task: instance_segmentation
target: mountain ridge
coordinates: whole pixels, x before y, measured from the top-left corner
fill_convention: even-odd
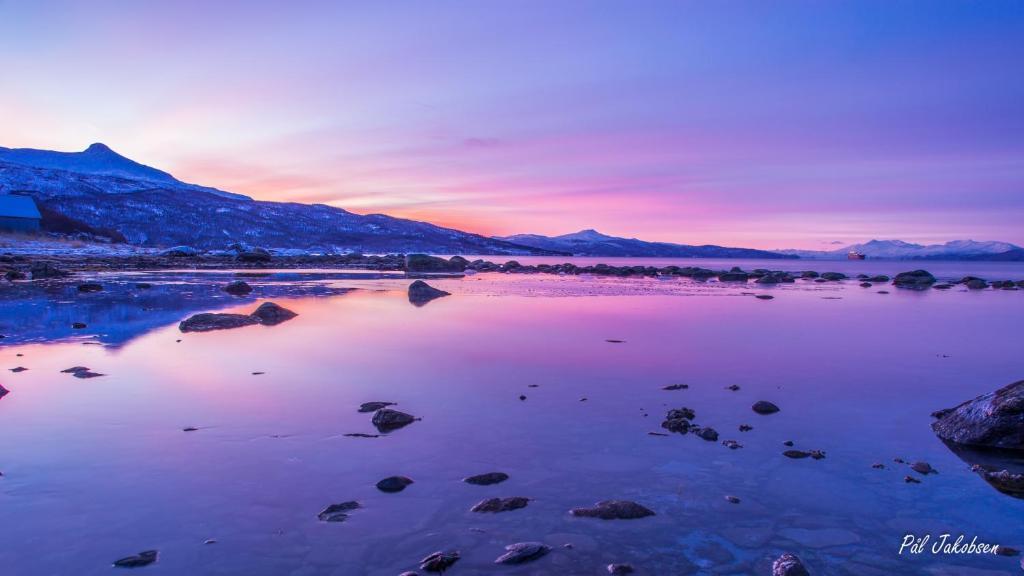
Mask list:
[[[525,245],[552,250],[568,252],[577,256],[708,258],[755,258],[782,259],[795,257],[764,250],[706,245],[690,245],[661,242],[650,242],[632,238],[624,238],[606,235],[593,229],[585,229],[577,232],[555,236],[547,236],[535,234],[522,234],[500,237],[498,239]]]
[[[777,250],[777,252],[798,256],[807,259],[827,260],[847,258],[847,254],[852,251],[873,259],[952,259],[956,260],[969,259],[983,259],[1023,249],[1011,243],[996,241],[955,240],[940,244],[923,245],[894,239],[886,240],[873,239],[867,242],[854,244],[833,250],[823,251],[788,249]]]

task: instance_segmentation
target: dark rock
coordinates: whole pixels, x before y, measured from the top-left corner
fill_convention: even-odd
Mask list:
[[[869,288],[873,286],[871,283],[863,282],[859,284],[860,287],[865,288]]]
[[[845,274],[837,272],[825,272],[820,275],[821,278],[828,281],[838,281],[843,280],[849,278]]]
[[[999,491],[1005,494],[1020,498],[1024,498],[1024,474],[1018,473],[1013,473],[1007,470],[989,471],[982,469],[978,472],[983,479]]]
[[[26,279],[27,275],[23,272],[16,270],[9,270],[4,273],[4,278],[12,282]]]
[[[877,275],[866,278],[866,282],[877,283],[885,283],[890,281],[890,277],[885,275]]]
[[[885,469],[885,465],[881,463],[875,463],[871,465],[873,469]]]
[[[905,484],[906,483],[920,484],[922,482],[921,481],[911,476],[908,475],[904,477]]]
[[[460,553],[457,551],[439,551],[433,553],[422,559],[420,569],[424,571],[441,573],[445,571],[457,562],[460,558]]]
[[[259,247],[251,247],[247,246],[237,250],[236,259],[241,262],[260,263],[268,262],[273,259],[271,253],[266,249]]]
[[[794,450],[787,450],[783,452],[783,455],[789,458],[796,459],[802,459],[811,456],[811,453],[806,451],[793,449]]]
[[[726,495],[725,498],[728,502],[735,504],[739,504],[741,500],[737,497],[732,495]]]
[[[20,373],[28,370],[29,369],[24,367],[20,366],[11,369],[9,370],[13,373]]]
[[[454,263],[443,258],[422,254],[408,254],[405,259],[405,269],[409,272],[461,272],[466,268],[457,261]]]
[[[893,284],[898,287],[912,289],[926,289],[936,282],[935,277],[930,273],[924,270],[916,270],[897,274],[893,280]]]
[[[422,306],[435,299],[450,295],[450,293],[433,287],[421,280],[416,280],[408,287],[408,301],[416,306]]]
[[[161,253],[162,256],[176,258],[193,257],[198,255],[199,253],[197,249],[187,246],[177,246],[166,250]]]
[[[935,284],[931,287],[934,289],[941,290],[948,290],[954,287],[952,286],[954,285],[946,283],[942,283],[944,284]]]
[[[924,475],[933,474],[937,474],[937,472],[931,465],[926,462],[918,461],[911,464],[910,468],[914,471],[920,474]]]
[[[80,322],[76,322],[72,323],[72,328],[75,329],[83,329],[87,327],[88,326],[84,323]]]
[[[242,296],[251,293],[253,289],[248,283],[240,280],[235,280],[226,285],[223,289],[223,291],[231,295]]]
[[[739,431],[744,432],[746,432],[752,430],[753,428],[752,426],[744,424],[739,425]]]
[[[749,276],[746,272],[738,271],[734,271],[730,272],[724,272],[718,275],[718,280],[724,282],[746,282],[749,280]]]
[[[752,406],[752,410],[758,414],[767,415],[776,413],[781,410],[774,404],[770,402],[761,400],[756,402]]]
[[[496,564],[519,564],[538,559],[547,554],[552,548],[539,542],[521,542],[508,545],[505,547],[506,553],[494,560]]]
[[[815,278],[819,277],[819,273],[815,271],[803,271],[801,274],[801,278]]]
[[[146,290],[150,289],[154,286],[150,283],[140,282],[135,285],[136,289]]]
[[[606,567],[609,574],[615,576],[619,576],[634,573],[634,568],[630,564],[618,563],[610,564]]]
[[[772,569],[772,576],[810,576],[809,572],[798,557],[792,554],[787,553],[782,555],[773,562]]]
[[[719,435],[717,431],[710,427],[703,427],[695,432],[696,435],[707,441],[718,441]]]
[[[318,514],[318,520],[328,522],[343,522],[349,517],[348,513],[361,507],[357,501],[348,501],[337,504],[333,504],[327,507]]]
[[[608,500],[596,503],[593,507],[576,508],[571,510],[570,514],[574,516],[581,517],[599,518],[604,520],[621,519],[638,519],[656,514],[649,509],[637,503],[631,501],[615,500]]]
[[[449,264],[457,270],[462,271],[469,267],[469,261],[465,258],[461,256],[453,256],[448,260]]]
[[[380,432],[387,432],[396,430],[414,422],[416,418],[409,414],[388,408],[384,408],[377,411],[372,418],[372,423]]]
[[[734,440],[726,440],[721,443],[728,448],[733,449],[737,449],[742,448],[742,445],[738,442]]]
[[[98,292],[103,291],[103,286],[98,283],[84,283],[77,286],[77,291],[81,293],[85,293]]]
[[[1024,379],[964,403],[953,408],[940,411],[933,414],[937,419],[932,425],[933,430],[943,440],[961,445],[1016,450],[1024,450]]]
[[[114,561],[113,565],[116,567],[120,567],[133,568],[146,566],[155,562],[158,557],[158,551],[154,550],[148,550],[139,553],[136,555],[123,558]]]
[[[385,408],[396,404],[392,402],[372,401],[374,402],[367,402],[360,405],[358,412],[363,413],[374,412],[381,409]]]
[[[391,493],[395,493],[400,492],[415,482],[411,479],[403,476],[392,476],[381,480],[376,484],[376,488],[382,492]]]
[[[727,385],[726,389],[732,391],[739,391],[741,387],[735,384],[733,384],[728,386]]]
[[[774,299],[774,296],[765,294],[760,294],[755,296],[755,298],[763,300],[769,300]]]
[[[0,385],[0,398],[2,398],[8,394],[9,390]]]
[[[695,415],[693,409],[685,408],[673,409],[668,411],[666,418],[661,424],[662,428],[673,432],[686,434],[690,429],[691,425],[691,421]]]
[[[179,330],[184,333],[193,332],[204,332],[218,330],[229,329],[258,324],[259,320],[251,315],[216,313],[200,313],[190,317],[179,324]]]
[[[984,279],[978,278],[973,278],[965,282],[966,288],[973,290],[977,290],[984,289],[989,287],[988,283]]]
[[[472,476],[462,479],[466,483],[476,485],[491,485],[503,482],[509,478],[508,474],[501,472],[491,472]]]
[[[1021,552],[1017,549],[1008,546],[998,545],[996,550],[996,554],[1003,556],[1012,557],[1019,556]]]
[[[272,302],[263,302],[251,315],[261,323],[270,326],[274,326],[291,319],[297,316],[297,314]]]
[[[44,279],[63,278],[71,275],[70,273],[64,270],[59,268],[48,262],[36,262],[31,264],[30,269],[30,275],[33,280]]]
[[[471,512],[490,513],[495,513],[515,510],[523,508],[527,506],[530,500],[529,498],[521,497],[516,497],[498,498],[496,497],[483,500],[478,503],[471,508]]]
[[[681,390],[683,389],[687,389],[690,387],[686,384],[673,384],[662,387],[662,390],[671,391]]]
[[[186,427],[181,430],[184,432],[191,432],[198,431],[199,429],[195,427],[193,427],[189,426],[191,427]]]

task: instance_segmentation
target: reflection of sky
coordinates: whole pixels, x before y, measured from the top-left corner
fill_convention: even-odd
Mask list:
[[[717,3],[647,2],[419,4],[308,2],[283,9],[279,3],[18,3],[0,4],[0,63],[9,79],[0,93],[0,144],[73,150],[97,140],[188,180],[268,199],[326,202],[361,212],[382,211],[486,233],[561,233],[590,226],[620,235],[694,243],[820,247],[827,241],[895,237],[928,242],[963,237],[1022,242],[1024,164],[1024,74],[1024,6],[1015,2]]]

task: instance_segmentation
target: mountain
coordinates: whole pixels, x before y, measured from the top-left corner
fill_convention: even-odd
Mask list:
[[[714,258],[793,258],[797,257],[762,250],[705,245],[697,246],[647,241],[609,236],[590,229],[574,233],[551,237],[532,234],[522,234],[498,238],[501,240],[548,250],[568,253],[581,256],[633,257]]]
[[[1010,243],[993,241],[956,240],[941,244],[925,245],[910,243],[899,240],[872,240],[865,243],[852,245],[831,251],[788,250],[778,250],[778,252],[810,259],[846,259],[849,252],[854,251],[873,259],[912,259],[965,260],[1012,259],[1012,253],[1023,249]]]
[[[360,215],[327,205],[256,201],[246,196],[182,182],[167,173],[127,159],[102,144],[93,144],[82,152],[70,153],[40,150],[0,148],[0,194],[16,193],[32,196],[44,214],[50,214],[81,225],[82,229],[115,230],[131,243],[142,246],[163,246],[186,245],[206,249],[219,249],[238,241],[269,248],[292,248],[352,252],[425,252],[437,254],[546,254],[544,250],[420,222],[381,215]]]

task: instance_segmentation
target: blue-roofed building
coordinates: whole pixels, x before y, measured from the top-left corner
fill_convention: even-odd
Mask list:
[[[41,215],[33,199],[27,196],[5,194],[0,196],[0,231],[29,232],[38,231],[40,227]]]

